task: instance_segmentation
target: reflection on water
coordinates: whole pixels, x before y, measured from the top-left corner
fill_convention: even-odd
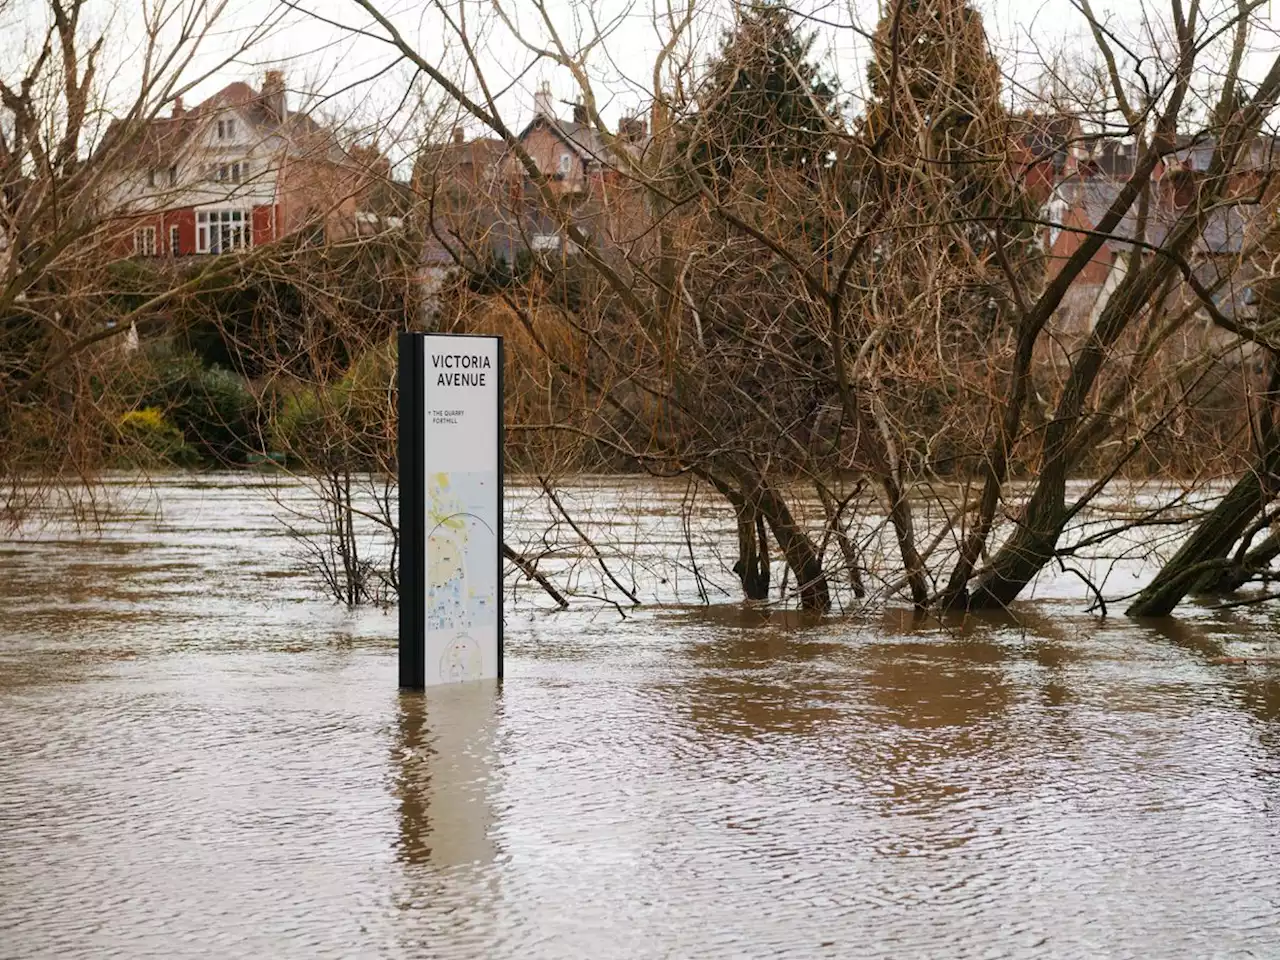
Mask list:
[[[429,697],[421,693],[402,693],[399,698],[399,729],[392,755],[398,766],[395,791],[400,804],[400,840],[396,855],[406,864],[431,864],[442,867],[487,864],[493,860],[491,833],[493,819],[485,789],[491,779],[498,685],[495,681],[479,681],[432,691]]]
[[[1276,626],[1269,610],[1200,611],[1183,620],[1136,624],[1081,614],[1078,604],[1023,604],[1002,615],[931,620],[894,610],[869,620],[822,620],[725,606],[617,616],[583,612],[509,619],[507,680],[407,696],[395,691],[394,616],[373,612],[350,617],[308,597],[266,508],[236,480],[207,480],[162,488],[163,508],[87,541],[69,532],[0,548],[0,957],[320,957],[463,958],[1272,956],[1280,939],[1280,685],[1275,667],[1223,659],[1263,648]]]

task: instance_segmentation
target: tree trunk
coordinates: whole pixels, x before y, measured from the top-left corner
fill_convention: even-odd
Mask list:
[[[756,500],[760,513],[768,523],[799,586],[802,609],[826,613],[831,607],[828,581],[823,571],[816,546],[796,522],[786,502],[767,484],[759,482],[756,492]]]
[[[736,506],[738,533],[739,557],[733,568],[741,583],[745,597],[753,601],[764,601],[768,599],[771,573],[763,520],[751,504],[744,502]]]
[[[1280,422],[1273,407],[1280,391],[1280,365],[1274,363],[1261,416],[1260,449],[1250,471],[1240,478],[1209,515],[1202,520],[1191,535],[1126,611],[1129,616],[1166,616],[1190,592],[1212,590],[1230,567],[1226,561],[1232,548],[1280,489]]]
[[[845,530],[841,517],[841,509],[828,489],[822,483],[817,483],[816,488],[825,512],[829,531],[836,541],[849,575],[850,584],[857,599],[865,599],[866,591],[861,572],[861,565],[856,545]]]
[[[1212,582],[1220,572],[1212,567],[1214,561],[1225,561],[1232,547],[1266,503],[1262,482],[1258,471],[1252,471],[1237,482],[1209,515],[1202,520],[1188,539],[1125,612],[1130,616],[1166,616],[1198,582]]]
[[[1173,259],[1183,256],[1203,230],[1207,206],[1203,206],[1181,222],[1165,246],[1170,258],[1158,258],[1140,267],[1135,263],[1107,303],[1095,327],[1073,364],[1051,421],[1045,432],[1042,472],[1031,498],[1020,517],[1018,531],[998,550],[969,597],[969,608],[1003,607],[1016,598],[1053,557],[1058,540],[1072,512],[1065,508],[1065,482],[1086,451],[1077,441],[1086,417],[1086,401],[1114,345],[1174,271]],[[1217,195],[1207,190],[1205,205]]]
[[[1228,569],[1219,575],[1210,583],[1207,574],[1196,586],[1195,591],[1208,594],[1223,595],[1234,593],[1248,581],[1254,573],[1264,570],[1280,555],[1280,532],[1273,532],[1258,545],[1248,550],[1244,557],[1238,562],[1231,564]]]
[[[973,588],[968,598],[968,607],[972,609],[1001,608],[1011,603],[1052,558],[1066,518],[1065,500],[1065,465],[1057,465],[1042,475],[1013,535],[1003,544]]]

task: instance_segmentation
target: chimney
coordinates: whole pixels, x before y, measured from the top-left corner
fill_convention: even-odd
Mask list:
[[[454,145],[463,145],[465,142],[465,136],[464,129],[460,126],[454,126],[452,129],[452,137]]]
[[[586,106],[581,103],[574,103],[572,107],[573,113],[573,123],[581,125],[587,125],[589,120]]]
[[[179,118],[183,117],[185,112],[184,110],[183,99],[181,95],[175,97],[172,108],[172,118]]]
[[[262,102],[275,116],[278,120],[283,121],[287,114],[287,99],[283,72],[278,70],[269,70],[265,72],[262,85],[261,96]]]
[[[619,122],[619,134],[622,139],[631,143],[641,143],[647,136],[647,121],[641,117],[622,117]]]
[[[540,116],[548,120],[556,120],[549,83],[543,82],[540,86],[534,97],[535,109],[535,116]]]

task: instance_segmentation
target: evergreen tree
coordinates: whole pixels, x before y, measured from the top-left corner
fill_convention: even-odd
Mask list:
[[[968,0],[898,0],[888,8],[876,31],[873,58],[868,71],[869,98],[853,165],[859,168],[854,180],[863,193],[859,200],[889,212],[901,230],[894,256],[944,257],[956,266],[948,309],[956,321],[971,327],[977,314],[983,315],[978,327],[989,327],[1002,306],[1011,303],[1006,275],[996,262],[998,248],[1021,282],[1031,284],[1038,275],[1034,204],[1022,188],[1011,151],[1016,135],[1008,110],[1000,101],[1001,73],[988,45],[982,18]]]
[[[755,0],[742,11],[736,27],[727,32],[698,92],[698,112],[694,126],[698,140],[694,153],[701,169],[719,179],[728,179],[736,166],[744,165],[758,172],[777,170],[815,172],[829,165],[834,141],[833,132],[842,128],[840,102],[834,81],[825,77],[811,56],[815,35],[801,33],[787,8],[778,0]]]

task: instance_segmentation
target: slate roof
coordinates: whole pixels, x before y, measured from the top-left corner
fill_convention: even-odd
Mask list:
[[[1211,211],[1202,235],[1197,241],[1197,251],[1214,256],[1234,254],[1241,251],[1250,223],[1263,213],[1257,205],[1244,204],[1216,208]],[[1085,177],[1065,184],[1067,201],[1082,211],[1088,223],[1095,225],[1101,221],[1121,191],[1124,182],[1102,177]],[[1153,246],[1162,244],[1176,223],[1181,211],[1166,202],[1153,199],[1149,213],[1143,240]],[[1124,240],[1137,237],[1138,205],[1136,201],[1125,214],[1105,244],[1114,251],[1129,249],[1131,245]]]
[[[587,123],[551,118],[538,114],[521,132],[518,138],[522,140],[539,124],[545,124],[558,138],[572,149],[584,160],[609,165],[613,163],[613,154],[598,130]],[[621,141],[620,145],[629,152],[638,155],[643,148],[645,140],[638,141]]]
[[[1123,179],[1132,175],[1136,164],[1137,150],[1136,144],[1110,139],[1096,141],[1088,162],[1098,175],[1115,179]]]
[[[1012,127],[1017,133],[1017,142],[1026,152],[1028,161],[1035,164],[1049,160],[1056,171],[1061,172],[1065,166],[1069,150],[1078,134],[1078,124],[1073,117],[1055,114],[1024,114],[1012,119]]]
[[[185,114],[187,118],[204,119],[215,116],[228,108],[233,109],[262,133],[280,132],[295,136],[320,135],[328,133],[306,113],[287,111],[283,121],[267,97],[244,82],[233,82]]]
[[[486,186],[486,179],[498,175],[507,147],[502,140],[493,138],[480,138],[462,143],[451,142],[424,145],[414,164],[413,182],[421,185],[432,181],[438,176],[446,178],[457,177],[466,180],[477,186]]]
[[[119,155],[122,164],[158,168],[167,167],[176,160],[196,129],[196,125],[185,117],[159,118],[147,122],[139,134],[121,146]],[[117,140],[126,135],[125,121],[113,120],[108,126],[98,152],[113,149]]]
[[[607,148],[599,132],[588,124],[551,118],[538,114],[520,134],[519,139],[523,140],[537,125],[544,124],[566,144],[576,151],[582,158],[590,160],[603,159],[607,154]]]

